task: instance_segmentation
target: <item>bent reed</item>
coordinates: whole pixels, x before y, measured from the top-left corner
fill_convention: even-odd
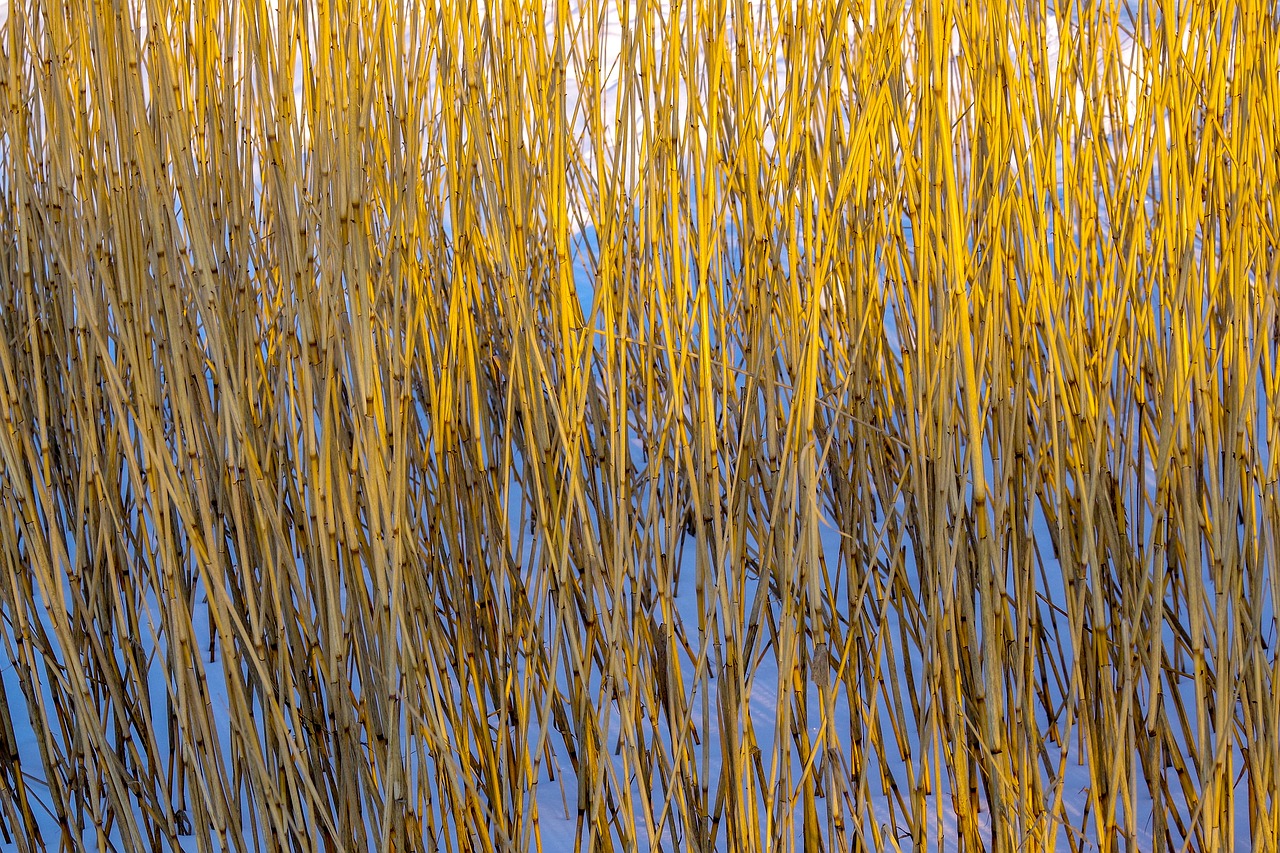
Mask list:
[[[1280,34],[1275,6],[1255,0],[1168,4],[729,0],[442,3],[21,0],[7,10],[0,86],[0,614],[0,828],[17,850],[393,851],[606,850],[1277,850],[1280,845],[1278,350],[1277,164],[1280,160]]]

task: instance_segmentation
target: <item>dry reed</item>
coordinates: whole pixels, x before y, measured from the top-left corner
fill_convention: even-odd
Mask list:
[[[0,688],[0,827],[20,850],[554,850],[545,828],[568,817],[579,850],[1280,850],[1280,725],[1276,625],[1280,547],[1277,194],[1280,39],[1274,6],[1254,0],[1190,3],[801,2],[312,3],[22,1],[9,8],[0,85],[0,605],[6,669]]]

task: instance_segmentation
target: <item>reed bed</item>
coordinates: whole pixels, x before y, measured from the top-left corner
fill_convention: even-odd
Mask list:
[[[1280,716],[1276,624],[1280,551],[1277,196],[1280,155],[1280,26],[1274,5],[1253,0],[1163,4],[717,0],[446,3],[21,0],[7,10],[0,81],[0,664],[0,831],[16,850],[432,851],[1278,850],[1280,842]]]

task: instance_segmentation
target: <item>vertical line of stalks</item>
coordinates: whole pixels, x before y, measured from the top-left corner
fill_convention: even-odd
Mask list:
[[[419,850],[1042,850],[1280,850],[1280,714],[1276,644],[1280,547],[1277,196],[1280,30],[1273,5],[1243,0],[1215,4],[712,0],[316,4],[283,0],[23,3],[8,6],[0,66],[0,834],[20,850]]]

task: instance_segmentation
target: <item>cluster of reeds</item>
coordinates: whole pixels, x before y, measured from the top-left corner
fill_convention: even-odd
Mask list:
[[[666,0],[454,3],[21,0],[7,10],[0,85],[0,829],[21,850],[304,850],[587,850],[1280,849],[1278,348],[1280,39],[1276,8],[1259,0],[1198,3]]]

